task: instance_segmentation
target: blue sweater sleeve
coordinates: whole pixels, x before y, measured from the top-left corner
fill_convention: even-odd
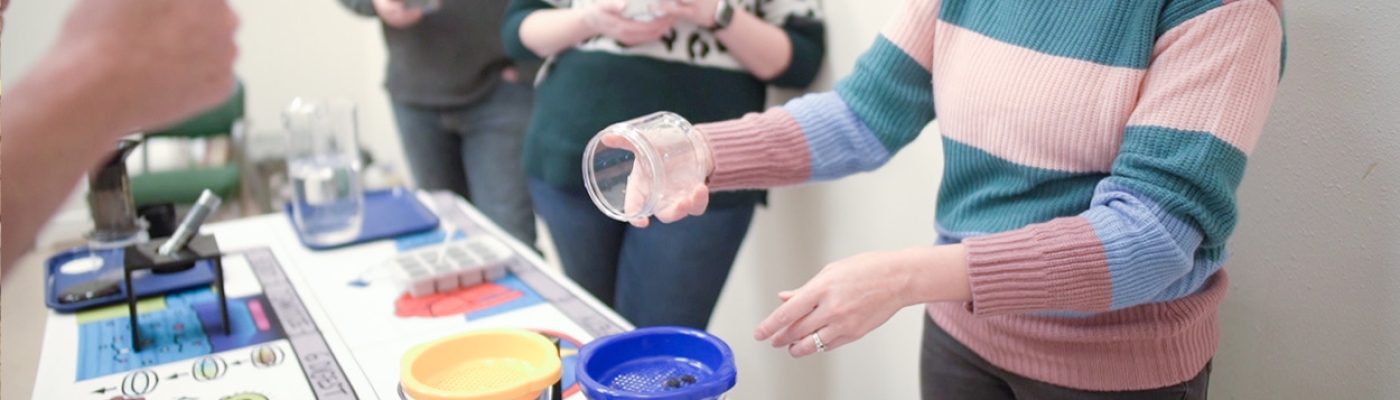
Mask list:
[[[801,127],[811,154],[811,182],[836,179],[856,173],[873,170],[883,165],[900,149],[916,138],[935,117],[932,96],[931,73],[906,53],[882,35],[857,61],[854,72],[838,82],[833,92],[810,95],[796,99],[783,106]]]

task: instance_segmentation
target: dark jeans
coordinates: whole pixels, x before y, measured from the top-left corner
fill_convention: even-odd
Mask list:
[[[582,187],[575,190],[562,189],[532,178],[529,185],[538,213],[548,228],[566,273],[573,280],[638,327],[668,325],[705,328],[754,214],[754,206],[711,208],[701,216],[687,218],[667,225],[654,220],[648,228],[639,228],[609,218],[596,208]]]
[[[415,180],[420,188],[431,190],[450,190],[462,196],[506,231],[528,245],[534,246],[536,237],[534,215],[521,160],[524,139],[530,118],[534,92],[530,86],[501,81],[489,97],[471,106],[445,109],[425,108],[394,101],[393,107],[403,146]]]
[[[1185,382],[1163,388],[1137,391],[1100,392],[1072,389],[1030,379],[1004,370],[989,363],[949,335],[925,315],[924,331],[920,367],[922,400],[957,400],[968,399],[991,400],[1002,399],[1037,400],[1206,400],[1210,369],[1209,364],[1195,377]]]

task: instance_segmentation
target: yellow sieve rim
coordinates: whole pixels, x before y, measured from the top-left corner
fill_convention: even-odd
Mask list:
[[[404,392],[416,400],[515,400],[538,394],[556,382],[562,375],[561,363],[553,343],[539,333],[522,329],[488,329],[469,332],[450,336],[415,346],[405,353],[401,360],[400,378]],[[445,390],[429,384],[435,372],[470,363],[508,363],[517,367],[524,366],[525,377],[512,385],[472,390]],[[433,371],[431,366],[448,366]]]

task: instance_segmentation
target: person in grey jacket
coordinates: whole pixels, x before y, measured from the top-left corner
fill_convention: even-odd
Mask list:
[[[338,0],[356,14],[380,18],[389,55],[385,85],[390,97],[400,136],[414,178],[420,188],[431,190],[447,189],[461,195],[508,232],[530,246],[535,244],[534,214],[520,160],[525,132],[530,118],[533,93],[530,81],[539,66],[519,64],[506,56],[499,33],[508,0],[445,1],[428,10],[407,5],[403,0]]]

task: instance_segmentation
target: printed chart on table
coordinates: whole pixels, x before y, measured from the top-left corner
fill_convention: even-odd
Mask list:
[[[413,346],[457,333],[486,328],[524,328],[560,339],[566,399],[582,399],[572,373],[579,347],[598,337],[630,328],[555,273],[540,269],[539,258],[514,242],[505,276],[479,284],[418,298],[408,296],[401,285],[374,272],[396,255],[451,240],[465,240],[475,235],[504,235],[458,198],[444,194],[420,194],[420,200],[433,205],[451,232],[442,229],[327,251],[313,251],[300,246],[284,216],[274,214],[211,227],[226,250],[223,258],[231,334],[224,335],[215,291],[204,288],[144,299],[137,306],[142,351],[132,352],[127,306],[120,305],[68,314],[50,312],[33,399],[115,399],[132,398],[184,400],[373,399],[401,399],[399,384],[400,357]]]

